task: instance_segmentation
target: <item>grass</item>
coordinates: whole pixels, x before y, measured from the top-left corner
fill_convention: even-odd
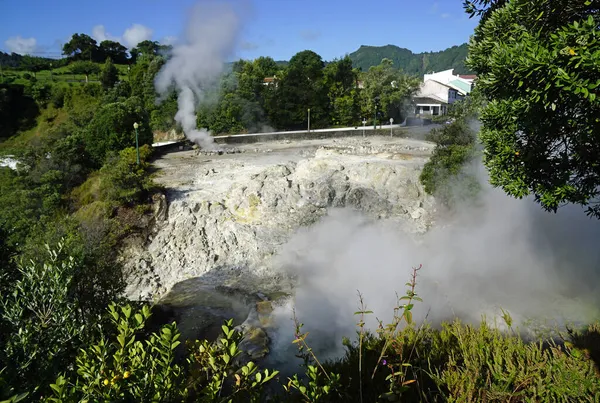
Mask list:
[[[43,110],[36,120],[36,126],[28,130],[22,131],[0,143],[0,154],[10,154],[16,152],[23,151],[48,137],[52,135],[52,129],[67,121],[68,119],[68,112],[63,109],[58,109],[51,106]]]
[[[38,82],[57,82],[80,83],[85,83],[85,75],[71,73],[71,66],[63,66],[61,67],[40,71],[34,74],[33,72],[20,70],[9,69],[3,68],[2,76],[0,76],[0,82],[10,82],[18,84],[26,84],[29,80],[23,76],[28,73],[31,77],[35,77]],[[126,80],[128,76],[128,69],[129,65],[115,65],[119,73],[120,80]],[[93,74],[88,76],[89,82],[95,82],[99,81],[98,74]],[[104,63],[98,63],[101,68]]]

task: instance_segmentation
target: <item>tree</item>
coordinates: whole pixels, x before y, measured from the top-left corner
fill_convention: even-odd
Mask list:
[[[600,7],[598,2],[586,1],[532,0],[514,0],[510,1],[478,0],[465,2],[469,13],[482,15],[482,19],[470,43],[467,64],[477,72],[479,77],[477,86],[489,102],[482,111],[481,120],[483,124],[481,139],[486,148],[484,162],[489,171],[492,184],[519,198],[532,194],[544,209],[555,212],[562,204],[571,203],[587,206],[587,213],[600,218],[600,164],[598,159],[600,154],[600,65],[598,61],[600,46],[598,31],[600,24]]]
[[[418,78],[405,75],[400,71],[394,68],[391,60],[387,59],[383,59],[380,65],[370,68],[368,72],[364,74],[364,88],[361,94],[362,100],[362,110],[363,116],[369,118],[373,117],[376,109],[383,113],[377,119],[387,119],[392,118],[397,122],[402,122],[405,117],[405,109],[411,97],[419,88],[420,82]]]
[[[137,97],[132,97],[123,102],[119,102],[103,105],[97,110],[93,118],[85,130],[84,135],[84,141],[86,149],[95,165],[99,167],[104,163],[105,159],[109,152],[113,151],[117,152],[127,147],[135,145],[135,133],[133,125],[136,121],[140,126],[138,132],[139,146],[152,143],[153,136],[149,126],[149,120],[141,99]]]
[[[90,82],[88,78],[90,74],[98,73],[100,70],[99,66],[95,63],[88,61],[78,61],[71,64],[71,71],[75,74],[84,74],[86,78],[86,83]]]
[[[328,90],[328,96],[332,108],[331,115],[331,123],[338,125],[353,125],[359,120],[360,114],[359,93],[357,89],[358,71],[352,68],[352,60],[346,55],[343,59],[334,61],[326,66],[324,70],[324,75],[325,85]]]
[[[85,34],[77,34],[77,33],[72,36],[71,40],[63,45],[63,54],[74,60],[80,60],[97,61],[98,51],[97,41]]]
[[[156,41],[144,40],[135,46],[130,52],[133,60],[135,63],[140,56],[151,57],[158,55],[161,48],[161,45]]]
[[[100,81],[104,89],[107,90],[113,87],[119,80],[117,68],[114,65],[110,57],[108,57],[105,63],[100,72]]]
[[[100,55],[104,58],[110,58],[114,63],[119,64],[124,64],[128,62],[127,55],[127,48],[118,42],[109,40],[105,40],[100,43],[99,47]]]
[[[25,55],[21,61],[21,68],[25,70],[33,72],[35,77],[37,72],[44,70],[49,68],[49,63],[47,59]]]
[[[269,98],[268,105],[269,115],[274,124],[281,128],[304,128],[307,124],[307,109],[311,108],[311,124],[315,127],[322,127],[329,124],[329,104],[327,94],[327,89],[324,84],[323,77],[324,62],[320,56],[314,52],[306,50],[293,55],[286,69],[282,74],[273,93]]]

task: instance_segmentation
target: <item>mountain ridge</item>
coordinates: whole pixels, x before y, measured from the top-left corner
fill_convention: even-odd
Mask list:
[[[408,49],[391,44],[380,46],[362,45],[355,51],[347,55],[351,58],[354,67],[366,71],[372,66],[379,65],[384,57],[392,60],[394,67],[399,68],[408,74],[418,75],[422,75],[426,73],[445,70],[453,68],[457,74],[472,74],[474,73],[465,66],[465,62],[468,52],[468,45],[464,43],[460,45],[456,45],[441,51],[415,53]]]

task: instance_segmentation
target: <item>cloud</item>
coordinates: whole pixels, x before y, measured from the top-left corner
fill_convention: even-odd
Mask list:
[[[451,14],[447,13],[443,13],[439,16],[443,19],[447,19],[451,17]]]
[[[178,41],[178,37],[176,36],[164,36],[160,42],[161,44],[166,45],[173,45]]]
[[[255,50],[259,48],[259,45],[253,42],[245,41],[244,41],[240,44],[240,48],[243,50]]]
[[[143,25],[139,24],[133,24],[130,28],[126,29],[123,35],[123,40],[126,46],[130,48],[135,47],[139,43],[145,40],[149,40],[152,38],[153,30]]]
[[[109,40],[119,42],[126,46],[130,49],[134,47],[139,43],[145,40],[150,40],[152,37],[153,31],[152,29],[140,24],[133,24],[131,27],[127,28],[121,36],[115,36],[107,32],[105,26],[100,24],[93,27],[92,32],[92,37],[99,43],[105,40]],[[178,38],[174,36],[165,36],[161,42],[161,43],[169,45],[174,43]]]
[[[24,38],[20,36],[14,36],[16,37],[11,37],[4,42],[7,49],[11,52],[22,54],[30,54],[34,52],[37,48],[37,40],[34,38]]]
[[[321,32],[319,31],[314,30],[310,29],[305,29],[300,32],[300,34],[301,38],[307,41],[313,41],[317,39],[321,36]]]
[[[118,43],[121,39],[121,38],[114,36],[107,32],[104,26],[105,25],[97,25],[93,27],[92,32],[92,37],[99,43],[105,40],[117,41]]]

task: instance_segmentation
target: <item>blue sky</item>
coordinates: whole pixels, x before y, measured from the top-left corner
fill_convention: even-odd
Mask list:
[[[448,47],[466,42],[473,31],[477,21],[468,19],[462,9],[462,0],[288,0],[232,0],[244,5],[243,29],[236,57],[253,58],[263,55],[280,60],[288,59],[300,50],[310,49],[318,53],[327,61],[355,50],[361,45],[380,45],[393,44],[417,52],[442,50]],[[4,51],[30,52],[40,55],[59,56],[61,44],[67,41],[73,33],[85,33],[99,39],[117,39],[126,45],[133,46],[136,41],[147,39],[168,42],[182,36],[188,10],[197,0],[116,0],[93,1],[87,0],[0,0],[0,49]]]

